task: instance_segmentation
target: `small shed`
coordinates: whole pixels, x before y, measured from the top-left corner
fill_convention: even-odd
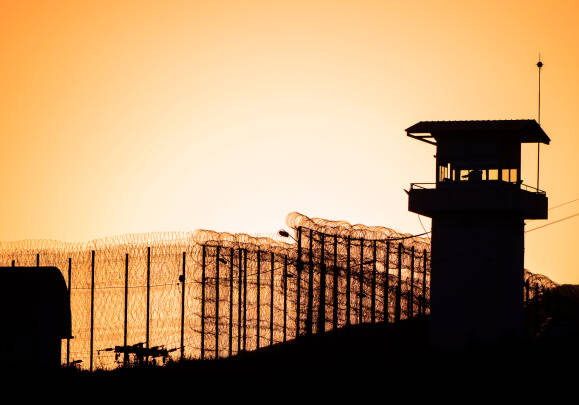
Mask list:
[[[71,313],[69,295],[66,283],[62,274],[57,267],[0,267],[0,316],[2,328],[0,330],[0,368],[24,367],[29,368],[58,368],[61,363],[61,353],[62,339],[71,337]]]

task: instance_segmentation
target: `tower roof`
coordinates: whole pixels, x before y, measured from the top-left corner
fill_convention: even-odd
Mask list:
[[[525,119],[523,120],[481,120],[459,121],[421,121],[406,129],[407,135],[413,138],[418,139],[431,144],[437,144],[428,138],[436,140],[443,137],[470,137],[491,136],[515,139],[522,143],[539,143],[550,144],[550,139],[537,122],[532,119]],[[429,134],[427,135],[417,135],[419,134]]]

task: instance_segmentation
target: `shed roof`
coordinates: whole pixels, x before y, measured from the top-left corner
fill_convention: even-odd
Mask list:
[[[407,135],[414,138],[433,144],[436,144],[432,139],[436,140],[443,137],[470,136],[495,136],[507,138],[514,138],[523,143],[539,143],[550,144],[550,139],[537,122],[533,119],[520,119],[518,120],[481,120],[459,121],[422,121],[417,123],[406,129]]]

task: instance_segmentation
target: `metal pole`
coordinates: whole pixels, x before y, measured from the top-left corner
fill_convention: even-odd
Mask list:
[[[530,297],[530,284],[528,279],[525,283],[525,300],[528,301],[529,301]]]
[[[206,279],[205,281],[206,271],[206,247],[204,244],[202,247],[202,277],[201,284],[202,282],[201,309],[201,360],[203,360],[205,356],[205,285]]]
[[[284,296],[283,301],[283,342],[286,342],[287,336],[287,281],[288,277],[287,268],[287,255],[284,255],[284,271],[283,275],[284,279],[283,292]]]
[[[94,281],[95,263],[95,250],[91,250],[91,297],[90,312],[91,310],[90,317],[90,360],[89,364],[91,373],[93,370],[93,359],[94,337],[94,293],[95,285]]]
[[[338,275],[339,269],[338,271],[337,252],[337,236],[338,235],[334,236],[333,265],[333,290],[332,294],[333,300],[333,314],[332,320],[333,318],[332,326],[334,330],[338,328]]]
[[[216,258],[215,269],[215,279],[216,277],[215,286],[215,359],[219,359],[219,302],[220,290],[219,292],[220,286],[220,248],[219,244],[216,248],[216,253],[215,260]]]
[[[375,325],[376,315],[376,271],[377,273],[376,266],[376,239],[373,242],[373,263],[372,272],[371,295],[371,323]]]
[[[313,329],[313,311],[314,277],[313,254],[313,230],[310,229],[309,234],[309,248],[308,257],[309,267],[308,271],[309,275],[308,282],[308,296],[307,307],[306,330],[306,335],[312,335]]]
[[[300,329],[301,295],[301,288],[302,256],[302,231],[301,227],[297,227],[297,256],[296,265],[297,279],[297,283],[296,290],[297,288],[296,297],[296,339],[300,334]]]
[[[364,245],[364,239],[360,239],[360,258],[359,281],[358,304],[358,324],[363,324],[363,299],[364,291],[363,293],[364,281],[363,267],[364,265],[364,255],[363,251]]]
[[[270,331],[270,345],[273,345],[274,341],[274,277],[275,257],[273,252],[271,252],[271,264],[270,287],[270,323],[269,327]]]
[[[243,281],[244,285],[243,287],[244,291],[243,302],[243,349],[245,352],[246,348],[247,326],[247,251],[248,250],[244,249],[243,276]]]
[[[239,353],[241,350],[241,331],[242,309],[242,272],[243,274],[242,267],[242,256],[243,254],[241,248],[238,248],[238,312],[237,321],[238,325],[237,329],[238,333],[237,339],[238,343],[237,352]]]
[[[151,248],[147,246],[147,262],[146,285],[146,349],[149,349],[150,345],[150,269],[151,255],[150,257]],[[146,359],[147,363],[149,361],[149,357],[147,353]]]
[[[129,255],[127,252],[125,255],[125,266],[124,289],[124,313],[123,336],[123,345],[125,349],[123,358],[123,362],[126,367],[129,359],[128,354],[126,350],[127,344],[127,338],[128,316],[128,283]]]
[[[230,276],[229,285],[230,289],[229,294],[229,340],[229,357],[233,356],[232,355],[233,349],[233,335],[232,337],[233,329],[233,312],[234,276],[233,277],[234,269],[234,248],[230,248]]]
[[[407,318],[412,318],[414,315],[414,274],[415,268],[414,270],[415,254],[415,248],[416,247],[412,246],[411,251],[411,260],[410,287],[408,301],[408,313]]]
[[[389,259],[390,255],[390,241],[386,241],[386,247],[385,270],[384,290],[383,294],[384,296],[383,303],[383,318],[385,323],[389,323],[389,271],[390,263]]]
[[[180,358],[183,359],[185,351],[184,335],[185,325],[185,303],[186,281],[186,252],[182,252],[182,277],[181,283],[182,281],[181,302],[181,323],[180,346]]]
[[[257,277],[256,298],[257,302],[256,307],[257,316],[256,327],[256,348],[259,349],[260,345],[260,333],[261,325],[260,323],[261,319],[260,315],[261,310],[260,305],[261,305],[260,298],[260,291],[261,287],[260,283],[261,279],[261,252],[259,248],[257,251]]]
[[[402,253],[403,247],[402,243],[398,243],[398,261],[397,265],[398,269],[398,281],[396,289],[395,312],[395,321],[398,322],[401,317],[401,294],[402,272]]]
[[[319,333],[325,333],[325,325],[326,315],[325,317],[326,310],[325,306],[326,290],[326,275],[325,252],[325,236],[322,232],[320,235],[321,252],[320,259],[320,287],[319,296],[317,325],[316,332]]]
[[[71,258],[68,258],[68,296],[69,304],[70,306],[71,294],[72,285],[71,282]],[[67,337],[66,349],[67,353],[66,361],[67,367],[70,365],[70,337]]]
[[[426,291],[426,287],[427,265],[427,251],[428,250],[424,249],[423,254],[423,265],[422,296],[422,315],[426,315],[426,304],[427,300]]]
[[[346,273],[346,324],[348,327],[351,323],[351,264],[351,239],[349,235],[347,238],[347,259],[346,264],[347,262]]]

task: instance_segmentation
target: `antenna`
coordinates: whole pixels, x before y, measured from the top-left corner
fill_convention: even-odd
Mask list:
[[[541,56],[539,52],[539,60],[536,65],[538,68],[538,121],[539,127],[541,124],[541,70],[543,66],[543,62],[541,60]],[[540,168],[540,142],[538,142],[537,145],[537,193],[539,190]]]

